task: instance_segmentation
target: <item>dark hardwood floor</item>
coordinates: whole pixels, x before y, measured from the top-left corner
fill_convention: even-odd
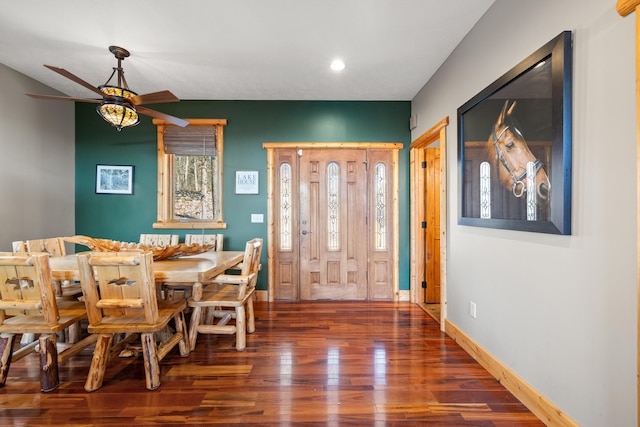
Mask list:
[[[245,424],[269,426],[396,426],[544,426],[541,422],[453,341],[440,332],[438,324],[419,307],[409,303],[328,301],[308,303],[256,303],[256,332],[247,337],[247,348],[243,353],[234,350],[234,336],[199,335],[196,349],[189,357],[181,358],[175,349],[161,363],[162,385],[155,391],[146,391],[141,358],[118,358],[109,364],[103,388],[88,394],[83,388],[91,358],[91,347],[60,366],[61,386],[53,392],[43,393],[39,391],[38,355],[33,354],[12,364],[6,386],[0,388],[0,425],[31,426],[51,425],[64,426],[224,425]]]

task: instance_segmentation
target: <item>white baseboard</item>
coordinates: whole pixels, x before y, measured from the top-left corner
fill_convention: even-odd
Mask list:
[[[410,300],[410,290],[399,290],[397,293],[397,301],[402,302],[409,302]]]

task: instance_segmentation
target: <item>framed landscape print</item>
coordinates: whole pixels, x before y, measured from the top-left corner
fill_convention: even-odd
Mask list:
[[[134,166],[101,165],[96,165],[96,193],[103,194],[124,194],[129,195],[133,194],[133,176]]]

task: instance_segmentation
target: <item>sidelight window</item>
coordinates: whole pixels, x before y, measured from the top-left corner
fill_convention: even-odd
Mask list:
[[[340,209],[339,178],[339,167],[336,162],[332,162],[327,165],[327,250],[340,250],[340,236],[339,232],[340,218],[339,213]]]
[[[280,167],[280,249],[284,251],[288,251],[292,250],[292,212],[291,165],[288,163],[283,163]]]
[[[374,185],[375,201],[376,199],[375,212],[376,216],[375,221],[375,248],[378,250],[383,250],[387,248],[387,193],[386,189],[387,187],[386,167],[384,163],[377,163],[375,166]]]

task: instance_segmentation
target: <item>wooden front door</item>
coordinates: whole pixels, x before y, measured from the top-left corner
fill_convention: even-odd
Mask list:
[[[366,150],[304,150],[299,158],[300,162],[300,299],[367,299],[367,294],[367,166]]]
[[[353,300],[394,299],[397,265],[393,254],[397,251],[395,236],[396,171],[397,151],[388,149],[358,148],[329,149],[325,148],[286,149],[282,148],[269,153],[273,186],[271,201],[273,214],[271,222],[273,229],[270,262],[270,287],[276,300]]]

